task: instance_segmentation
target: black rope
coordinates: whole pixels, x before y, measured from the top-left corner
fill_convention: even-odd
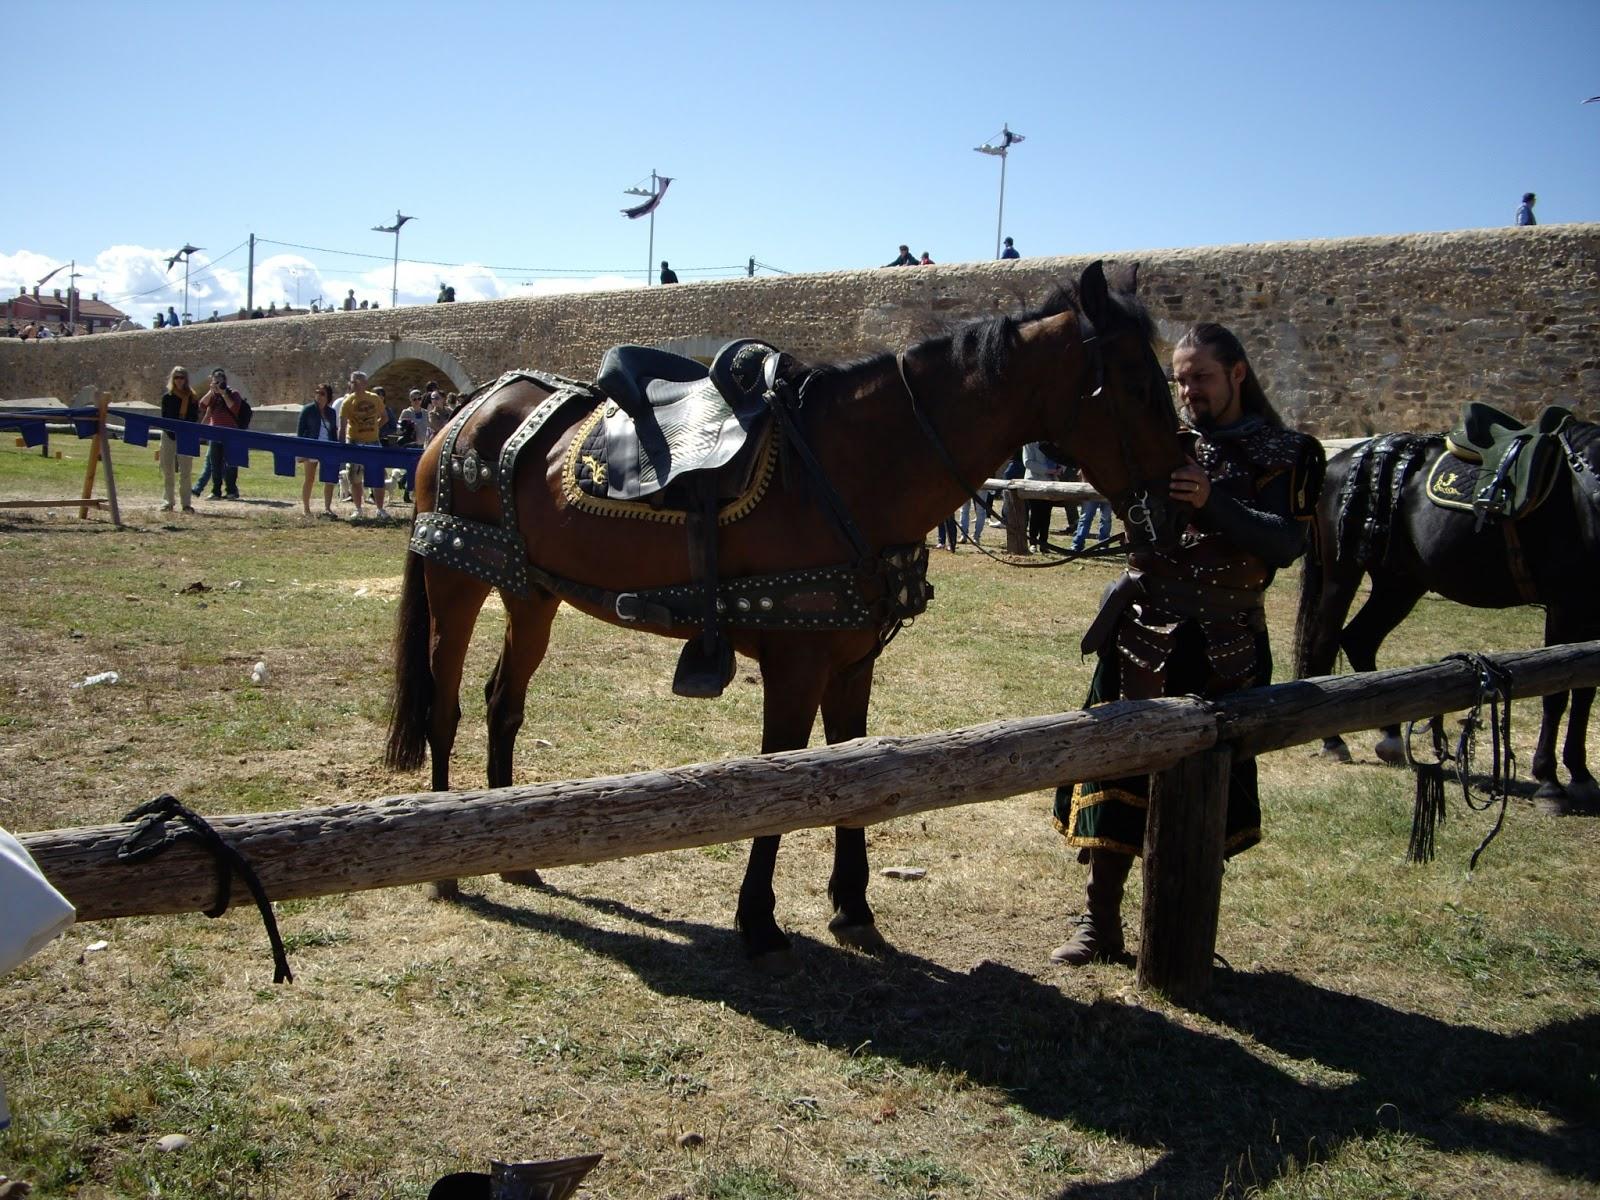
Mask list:
[[[1511,740],[1511,680],[1510,673],[1481,654],[1468,652],[1448,655],[1445,661],[1461,661],[1472,667],[1478,677],[1478,692],[1473,707],[1462,721],[1456,752],[1456,768],[1464,799],[1470,810],[1481,812],[1498,803],[1499,809],[1494,824],[1469,859],[1469,872],[1475,868],[1480,857],[1503,827],[1509,800],[1509,786],[1516,773],[1515,755]],[[1491,736],[1491,761],[1488,793],[1481,802],[1475,800],[1470,787],[1470,768],[1479,730],[1483,727],[1482,709],[1487,701],[1489,708],[1488,726]]]
[[[146,860],[181,842],[198,841],[212,853],[216,874],[217,890],[215,903],[203,912],[209,918],[221,917],[228,910],[231,898],[233,874],[236,870],[243,878],[255,901],[269,937],[274,963],[274,983],[293,982],[293,977],[269,899],[256,873],[246,858],[234,847],[227,843],[205,819],[182,804],[172,794],[164,794],[128,812],[122,820],[140,822],[118,847],[117,860],[131,863]],[[165,822],[175,818],[188,828],[169,829]]]
[[[1418,722],[1411,722],[1407,729],[1405,749],[1408,763],[1418,772],[1418,794],[1408,858],[1412,861],[1427,861],[1433,857],[1433,826],[1444,817],[1443,778],[1446,767],[1452,767],[1469,811],[1484,812],[1498,803],[1499,809],[1493,824],[1469,859],[1469,872],[1475,869],[1480,857],[1502,829],[1508,807],[1510,785],[1516,774],[1516,760],[1511,738],[1511,679],[1508,672],[1481,654],[1468,652],[1448,655],[1444,661],[1460,661],[1472,667],[1479,683],[1472,707],[1462,719],[1460,732],[1453,751],[1448,747],[1441,716],[1430,718],[1435,763],[1420,763],[1412,752],[1411,741]],[[1482,710],[1487,703],[1491,756],[1488,791],[1480,801],[1471,789],[1471,766],[1480,731],[1486,726]]]

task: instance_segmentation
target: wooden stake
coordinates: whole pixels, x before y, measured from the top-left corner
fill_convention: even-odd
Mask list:
[[[80,520],[87,518],[89,503],[93,493],[96,474],[102,450],[101,445],[101,438],[98,433],[91,441],[82,490],[82,499],[85,503],[80,504],[78,515]],[[104,412],[104,400],[100,404],[99,419],[101,423],[100,428],[103,432]]]
[[[112,397],[111,392],[102,392],[98,401],[98,424],[96,441],[104,461],[109,507],[114,528],[122,528],[119,509],[110,448],[110,439],[107,425],[108,407]]]
[[[1139,988],[1159,991],[1178,1004],[1191,1005],[1209,991],[1220,904],[1225,825],[1233,752],[1227,745],[1192,756],[1153,777],[1144,843],[1144,894],[1137,980]]]

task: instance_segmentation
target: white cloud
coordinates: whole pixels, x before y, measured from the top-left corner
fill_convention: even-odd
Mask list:
[[[181,262],[169,269],[167,261],[178,249],[119,245],[102,250],[91,263],[79,262],[80,294],[95,294],[146,326],[169,308],[184,311],[184,270]],[[347,293],[389,309],[394,266],[379,263],[358,272],[325,269],[299,253],[280,253],[256,261],[253,298],[257,307],[307,306],[316,298],[324,307],[341,305]],[[504,279],[491,268],[477,264],[439,267],[401,261],[397,272],[400,305],[433,304],[442,283],[455,287],[457,302],[637,288],[643,281],[614,274],[574,278]],[[248,286],[240,254],[229,253],[226,264],[216,266],[204,250],[195,253],[189,266],[188,310],[197,321],[217,312],[226,315],[244,308]],[[21,250],[11,254],[0,253],[0,296],[14,295],[64,263],[33,251]],[[67,272],[63,271],[44,287],[67,289]]]

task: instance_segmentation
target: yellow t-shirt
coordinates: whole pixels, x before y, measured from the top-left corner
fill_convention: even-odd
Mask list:
[[[384,403],[376,394],[369,391],[363,394],[351,393],[344,397],[341,406],[341,416],[346,425],[346,440],[353,443],[372,443],[380,441],[380,431],[388,416]]]

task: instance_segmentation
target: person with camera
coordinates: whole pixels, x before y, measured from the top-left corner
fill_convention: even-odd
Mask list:
[[[226,372],[220,367],[212,371],[208,388],[199,405],[201,423],[216,428],[242,429],[241,415],[245,403],[241,393],[228,387]],[[225,446],[221,440],[213,440],[210,444],[206,468],[191,494],[198,496],[202,494],[209,479],[212,487],[211,499],[222,499],[225,491],[228,499],[236,500],[240,498],[237,481],[237,467],[228,465]]]

